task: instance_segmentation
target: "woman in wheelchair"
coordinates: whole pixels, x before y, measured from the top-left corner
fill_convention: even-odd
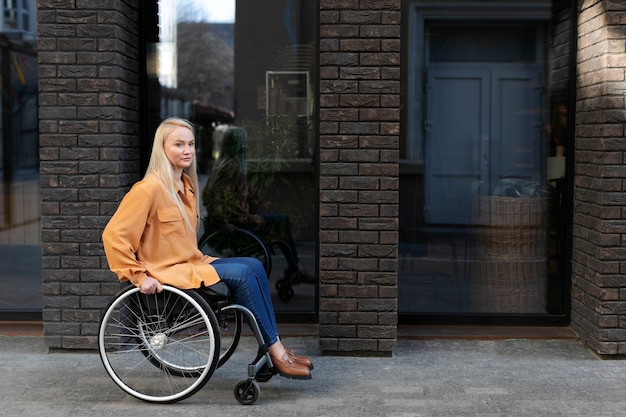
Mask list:
[[[156,131],[148,169],[143,179],[134,185],[124,198],[104,230],[102,238],[109,267],[121,281],[128,281],[137,286],[144,295],[162,291],[162,284],[167,284],[181,289],[208,288],[218,293],[225,292],[220,286],[227,285],[235,297],[235,302],[249,309],[255,317],[277,373],[285,377],[299,379],[310,379],[313,366],[309,358],[296,354],[282,344],[278,332],[266,274],[261,263],[253,258],[213,258],[203,254],[198,248],[196,232],[199,218],[198,181],[196,170],[194,126],[184,119],[171,118],[163,121]]]

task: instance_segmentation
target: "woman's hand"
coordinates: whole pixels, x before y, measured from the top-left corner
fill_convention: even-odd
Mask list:
[[[144,294],[150,294],[159,293],[163,291],[163,289],[161,283],[153,277],[147,276],[145,280],[142,283],[140,287],[140,292]]]

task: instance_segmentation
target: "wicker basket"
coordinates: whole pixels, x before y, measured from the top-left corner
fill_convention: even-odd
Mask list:
[[[545,313],[547,292],[546,287],[546,260],[512,261],[493,261],[483,260],[475,263],[473,268],[471,296],[473,311],[481,313]]]
[[[478,196],[475,202],[474,211],[474,226],[472,230],[472,250],[473,254],[472,275],[472,292],[473,310],[477,312],[510,313],[544,313],[547,293],[547,198],[519,198],[488,196]]]
[[[477,196],[474,201],[473,225],[498,226],[504,227],[509,226],[522,226],[531,227],[545,226],[547,223],[547,212],[548,198],[521,198],[490,196]]]

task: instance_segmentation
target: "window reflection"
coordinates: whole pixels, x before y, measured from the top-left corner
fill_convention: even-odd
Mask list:
[[[314,58],[315,22],[310,17],[316,14],[315,3],[302,0],[274,0],[263,2],[248,0],[231,0],[220,2],[159,0],[159,42],[148,48],[147,66],[148,82],[157,83],[159,118],[174,116],[189,118],[197,127],[197,151],[201,188],[206,184],[220,155],[224,132],[232,126],[246,131],[246,172],[250,198],[248,203],[254,213],[280,213],[290,219],[300,261],[308,271],[315,272],[315,169],[313,164],[314,142],[314,103],[312,91],[316,75]],[[270,285],[273,289],[277,311],[294,311],[311,313],[315,311],[314,285],[293,282],[293,297],[278,297],[278,287],[284,288],[284,280],[290,265],[277,249],[273,255]]]
[[[399,285],[399,309],[402,314],[467,315],[562,315],[565,311],[565,252],[565,150],[568,140],[567,121],[568,88],[570,84],[568,62],[570,25],[567,1],[555,1],[550,9],[545,5],[533,10],[534,18],[521,18],[519,13],[487,7],[477,8],[473,19],[459,19],[463,11],[424,5],[415,6],[410,24],[422,31],[410,48],[409,85],[417,86],[408,99],[408,131],[404,161],[401,166],[401,194]],[[517,4],[520,10],[533,6]],[[489,13],[499,18],[486,18]]]
[[[35,52],[4,41],[0,44],[1,52],[2,106],[3,116],[0,122],[1,157],[0,166],[0,244],[0,284],[12,290],[0,292],[0,310],[5,318],[22,319],[28,311],[38,314],[42,310],[41,291],[40,205],[39,200],[39,151],[38,128],[37,87],[37,62]]]

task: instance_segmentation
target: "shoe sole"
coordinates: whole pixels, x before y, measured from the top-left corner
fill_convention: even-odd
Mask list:
[[[289,374],[278,372],[278,376],[279,375],[282,377],[290,379],[303,380],[307,380],[312,379],[312,375],[311,374],[304,376],[291,375]]]

